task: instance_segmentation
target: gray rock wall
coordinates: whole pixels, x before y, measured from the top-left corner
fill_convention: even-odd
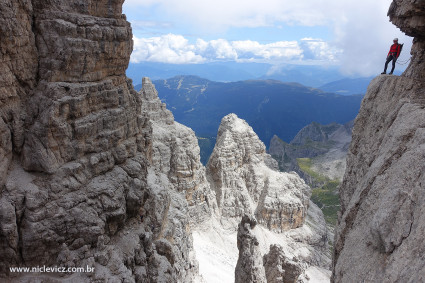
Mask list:
[[[188,214],[191,215],[189,219],[192,225],[198,225],[207,220],[217,211],[217,207],[215,195],[211,190],[206,177],[205,168],[200,161],[200,151],[195,134],[191,129],[174,121],[172,113],[166,109],[166,105],[159,100],[157,91],[151,81],[147,78],[143,78],[143,87],[141,92],[142,98],[142,113],[150,117],[150,121],[152,128],[152,151],[150,155],[153,171],[155,175],[160,176],[167,181],[169,186],[173,192],[184,198],[187,203]]]
[[[0,48],[1,52],[0,63],[1,72],[0,75],[0,178],[0,186],[4,185],[7,169],[11,165],[13,151],[18,152],[22,150],[24,131],[24,121],[26,116],[25,105],[29,97],[29,93],[35,86],[37,82],[38,68],[38,54],[35,42],[35,36],[32,30],[34,24],[33,13],[33,8],[30,1],[26,1],[2,0],[0,3],[2,7],[0,21],[0,31],[1,37]]]
[[[57,282],[70,278],[71,274],[13,274],[8,271],[11,266],[30,266],[94,267],[96,272],[72,274],[72,280],[80,282],[104,281],[143,282],[192,282],[197,276],[197,264],[194,258],[190,228],[191,219],[206,219],[211,212],[206,201],[209,187],[205,183],[205,174],[199,160],[199,149],[192,132],[183,126],[174,123],[172,116],[159,101],[152,85],[147,84],[143,93],[137,93],[125,75],[132,47],[132,31],[121,10],[123,1],[91,1],[87,0],[69,1],[15,1],[1,0],[0,29],[1,33],[0,82],[0,252],[0,278],[22,282],[35,280]],[[164,159],[158,148],[166,148],[170,154],[169,159]]]
[[[424,40],[425,36],[424,21],[425,1],[405,1],[401,0],[392,2],[389,12],[390,19],[403,31],[410,35],[415,36],[410,65],[401,77],[387,76],[378,76],[370,84],[354,126],[353,137],[347,159],[347,168],[340,191],[341,201],[341,214],[336,232],[334,259],[333,282],[350,282],[357,281],[380,282],[421,282],[425,280],[424,242],[423,235],[425,224],[424,212],[425,156],[425,101],[424,97],[425,73],[423,68]]]
[[[103,1],[97,4],[83,0],[75,2],[61,1],[33,1],[32,30],[35,40],[35,46],[38,53],[37,86],[27,94],[31,97],[27,104],[28,117],[22,153],[22,164],[28,170],[52,173],[64,163],[77,159],[88,153],[109,152],[119,164],[132,152],[124,142],[137,137],[144,123],[139,117],[140,103],[132,87],[128,86],[125,74],[132,48],[132,34],[130,25],[121,14],[122,1]]]

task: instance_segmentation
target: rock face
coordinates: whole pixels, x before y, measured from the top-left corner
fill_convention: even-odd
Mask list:
[[[328,249],[328,243],[326,227],[323,215],[318,207],[312,202],[309,208],[309,213],[306,223],[303,227],[289,230],[283,234],[278,234],[267,232],[259,225],[254,217],[244,215],[238,226],[237,239],[237,246],[239,251],[239,255],[235,271],[235,282],[307,282],[311,279],[316,280],[321,277],[324,279],[330,277],[330,271],[324,272],[323,268],[328,269],[331,261]],[[274,240],[270,241],[264,233],[269,234],[274,234]],[[264,245],[269,245],[265,251]],[[321,270],[318,274],[316,270]]]
[[[137,116],[139,111],[134,97],[130,93],[125,74],[132,48],[132,35],[129,23],[122,17],[121,10],[122,1],[105,1],[95,4],[89,1],[68,2],[64,1],[33,1],[32,21],[32,32],[34,37],[38,63],[36,87],[29,94],[30,98],[27,105],[31,105],[28,110],[27,128],[22,149],[22,164],[26,170],[53,173],[63,164],[82,157],[88,153],[107,153],[111,158],[123,161],[132,149],[123,142],[137,137],[137,133],[142,126]],[[133,107],[134,111],[123,111]]]
[[[302,263],[295,257],[291,259],[286,255],[282,247],[278,245],[272,245],[268,254],[263,257],[264,266],[267,280],[267,283],[277,283],[281,282],[296,283],[301,275],[305,269]]]
[[[415,36],[410,66],[401,77],[379,76],[371,82],[354,126],[353,137],[347,160],[347,169],[340,192],[341,200],[341,213],[336,233],[333,278],[334,282],[366,281],[377,282],[420,282],[425,280],[425,261],[423,257],[425,246],[423,235],[425,227],[424,208],[425,200],[424,196],[425,170],[424,156],[425,148],[425,103],[424,98],[425,72],[423,63],[425,34],[424,25],[425,2],[421,1],[393,1],[389,11],[390,19],[403,31],[410,35]]]
[[[264,161],[271,158],[266,154],[264,145],[246,122],[240,119],[234,114],[229,114],[223,118],[219,128],[216,145],[207,165],[207,175],[216,194],[218,207],[223,218],[237,221],[245,214],[256,215],[258,222],[273,231],[280,232],[301,226],[304,222],[310,193],[309,188],[295,173],[280,173],[268,167]]]
[[[325,142],[329,141],[330,134],[337,130],[342,125],[335,123],[327,125],[321,125],[315,122],[313,122],[300,130],[291,142],[291,144],[296,145],[305,145],[308,141],[313,142]]]
[[[157,176],[163,176],[158,180],[166,180],[169,184],[166,185],[176,192],[184,196],[188,204],[189,213],[192,224],[199,224],[210,218],[213,212],[216,212],[217,208],[216,198],[214,194],[210,189],[210,186],[206,179],[205,168],[200,161],[200,151],[195,134],[191,129],[174,121],[173,115],[160,100],[157,92],[151,81],[147,78],[143,78],[142,99],[142,113],[150,118],[152,129],[152,164]]]
[[[402,31],[408,35],[414,37],[413,45],[411,51],[411,62],[403,75],[409,77],[423,81],[425,78],[425,67],[423,63],[425,59],[425,3],[421,1],[397,0],[393,0],[389,9],[388,14],[392,23],[396,25]]]
[[[260,250],[258,240],[252,232],[256,225],[256,219],[244,214],[238,228],[237,241],[237,245],[239,252],[238,260],[235,271],[235,283],[265,283],[267,282]]]
[[[189,222],[205,220],[211,212],[208,203],[214,203],[214,196],[209,195],[204,170],[199,162],[199,150],[192,131],[174,122],[172,116],[159,101],[152,85],[146,79],[144,92],[136,93],[125,74],[132,48],[132,31],[121,10],[123,0],[102,1],[45,1],[1,0],[0,23],[1,34],[0,83],[0,252],[0,276],[21,282],[38,280],[55,282],[67,279],[80,282],[105,281],[140,282],[192,282],[197,276],[197,264],[194,259]],[[9,273],[9,266],[39,266],[94,267],[94,272],[63,275],[59,277],[31,274]]]
[[[33,25],[34,20],[32,16],[33,10],[31,3],[26,3],[23,1],[7,1],[5,0],[0,2],[2,8],[0,20],[0,30],[1,38],[0,47],[1,51],[0,66],[2,71],[0,75],[0,166],[0,186],[4,185],[8,168],[12,161],[12,155],[13,151],[18,152],[22,150],[24,131],[23,126],[26,114],[25,107],[25,101],[28,100],[28,93],[35,87],[38,68],[38,60],[37,49],[35,43],[35,36],[31,28]]]

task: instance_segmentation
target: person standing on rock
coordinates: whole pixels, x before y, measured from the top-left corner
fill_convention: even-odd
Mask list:
[[[380,74],[386,74],[386,72],[388,65],[389,62],[392,61],[392,68],[390,73],[388,74],[392,75],[395,68],[395,63],[401,52],[402,46],[401,44],[398,44],[398,38],[394,38],[393,43],[390,48],[390,50],[388,54],[386,59],[384,71]]]

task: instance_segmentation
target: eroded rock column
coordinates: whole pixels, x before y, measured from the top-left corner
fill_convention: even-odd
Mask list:
[[[238,227],[237,241],[237,245],[239,252],[239,256],[235,271],[235,283],[265,283],[267,282],[263,265],[263,262],[259,246],[259,243],[252,231],[258,222],[254,218],[247,215],[244,215]]]

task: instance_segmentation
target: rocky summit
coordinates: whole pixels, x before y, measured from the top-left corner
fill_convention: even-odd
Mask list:
[[[375,78],[370,84],[354,126],[352,140],[347,159],[347,168],[340,191],[341,203],[341,211],[336,232],[334,256],[333,282],[425,282],[425,245],[423,236],[425,227],[425,193],[425,164],[424,160],[425,146],[425,71],[423,62],[425,54],[425,1],[393,0],[388,12],[391,21],[406,34],[414,37],[411,62],[405,72],[399,77],[384,75]]]
[[[218,131],[216,145],[207,165],[207,174],[217,198],[217,202],[222,216],[228,219],[234,218],[238,219],[245,214],[256,215],[258,222],[273,231],[280,232],[302,226],[306,217],[310,193],[310,189],[296,173],[282,173],[275,170],[276,162],[266,153],[265,146],[247,123],[239,118],[234,114],[230,114],[223,118]]]

